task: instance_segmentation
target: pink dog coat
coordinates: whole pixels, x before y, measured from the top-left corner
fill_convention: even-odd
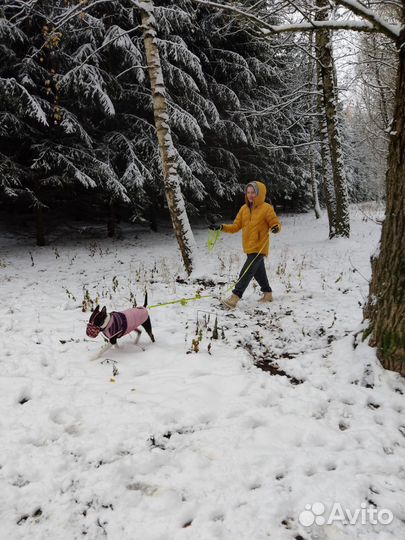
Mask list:
[[[125,335],[135,330],[147,320],[149,316],[147,309],[143,307],[138,307],[119,312],[111,312],[110,316],[111,316],[109,323],[107,325],[102,331],[107,338],[110,339],[114,337],[120,338]]]

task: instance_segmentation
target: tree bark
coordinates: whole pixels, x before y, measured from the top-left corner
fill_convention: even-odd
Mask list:
[[[186,271],[189,275],[193,268],[193,253],[195,249],[195,243],[185,207],[185,202],[181,192],[178,171],[176,154],[172,139],[169,123],[166,93],[158,48],[156,42],[156,25],[153,13],[153,1],[145,1],[136,4],[141,12],[145,50],[152,93],[154,117],[163,171],[164,188],[173,226],[183,260]]]
[[[318,191],[318,185],[316,177],[315,169],[314,154],[312,147],[309,150],[310,171],[311,181],[311,187],[314,207],[313,207],[316,219],[319,219],[321,216],[321,211],[319,202]]]
[[[399,59],[394,118],[390,134],[388,158],[388,167],[386,175],[386,210],[378,253],[371,259],[372,271],[368,301],[364,310],[364,316],[368,321],[368,327],[365,333],[365,337],[370,336],[369,345],[377,347],[377,354],[382,364],[386,368],[397,372],[405,376],[405,230],[404,226],[405,206],[405,30],[403,27],[397,42]],[[403,4],[403,18],[405,21],[405,4]]]
[[[350,232],[349,203],[348,198],[347,182],[344,165],[343,155],[337,111],[337,93],[335,81],[335,71],[330,30],[321,30],[316,32],[316,43],[319,66],[321,77],[327,129],[328,136],[336,205],[335,226],[335,236],[350,237]],[[317,0],[317,10],[316,20],[320,21],[328,20],[329,5],[327,0]]]
[[[314,121],[313,117],[310,117],[309,122],[310,145],[308,147],[308,157],[312,197],[313,199],[313,207],[316,219],[321,218],[321,211],[319,203],[318,189],[318,185],[315,168],[314,141]],[[308,108],[310,110],[314,109],[315,101],[312,93],[316,88],[316,71],[314,67],[313,57],[311,55],[308,60],[308,79],[311,83]],[[311,52],[314,52],[313,39],[313,33],[310,33],[309,46]]]
[[[322,80],[318,61],[317,68],[317,87],[318,91],[317,96],[317,106],[319,127],[320,141],[321,166],[322,182],[322,186],[323,194],[327,211],[329,227],[329,239],[333,238],[335,234],[336,207],[333,183],[329,175],[329,157],[327,139],[327,130],[325,116],[325,109],[323,99]]]
[[[375,78],[377,82],[379,95],[379,107],[380,113],[382,120],[382,125],[384,131],[389,123],[389,116],[388,109],[389,111],[388,101],[386,93],[386,81],[383,81],[383,78],[379,64],[376,61],[373,65],[375,74]],[[374,57],[377,53],[376,37],[373,33],[371,40],[372,41]]]

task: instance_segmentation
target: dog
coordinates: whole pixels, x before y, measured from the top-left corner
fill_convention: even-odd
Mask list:
[[[147,293],[145,296],[144,306],[129,309],[122,311],[114,311],[108,314],[105,306],[100,310],[98,304],[92,313],[87,324],[86,335],[92,338],[96,338],[100,332],[104,335],[108,342],[106,346],[93,358],[98,358],[101,354],[116,344],[118,339],[132,332],[136,332],[135,344],[138,344],[139,338],[141,334],[140,325],[144,328],[153,343],[155,341],[151,322],[147,308]]]

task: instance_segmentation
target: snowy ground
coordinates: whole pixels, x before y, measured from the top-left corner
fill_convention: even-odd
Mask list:
[[[196,231],[204,275],[216,285],[208,287],[185,283],[171,231],[157,234],[126,229],[123,241],[96,239],[91,229],[57,231],[48,247],[34,249],[30,238],[4,233],[0,239],[1,331],[0,382],[0,540],[73,540],[78,538],[120,540],[223,540],[398,539],[405,535],[405,380],[381,369],[373,351],[360,341],[354,350],[354,333],[361,328],[361,305],[367,295],[370,253],[376,248],[380,227],[363,215],[372,209],[352,211],[352,239],[327,241],[327,224],[314,221],[313,214],[283,217],[284,231],[274,239],[268,263],[275,300],[269,307],[256,304],[260,293],[251,286],[236,312],[227,315],[213,298],[151,309],[151,316],[157,342],[152,344],[142,335],[143,352],[126,337],[119,347],[94,363],[88,360],[102,343],[85,337],[85,324],[90,314],[80,311],[85,291],[112,310],[129,307],[134,294],[140,304],[147,283],[150,305],[197,294],[218,294],[230,285],[243,261],[239,235],[224,235],[213,253],[206,252],[206,230]],[[350,526],[336,520],[331,524],[323,523],[336,502],[346,512],[388,509],[394,515],[391,524],[370,523],[369,514]],[[300,513],[317,501],[326,507],[317,525],[305,526],[299,522]],[[215,313],[218,317],[219,340],[211,340]],[[200,341],[198,354],[191,350],[197,327]]]

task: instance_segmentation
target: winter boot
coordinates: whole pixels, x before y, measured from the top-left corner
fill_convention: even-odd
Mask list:
[[[259,299],[259,303],[261,303],[272,302],[273,300],[272,292],[264,292],[262,297]]]
[[[240,299],[237,295],[233,294],[231,294],[231,296],[225,299],[222,299],[221,302],[223,305],[230,309],[234,309],[236,306],[236,305]]]

